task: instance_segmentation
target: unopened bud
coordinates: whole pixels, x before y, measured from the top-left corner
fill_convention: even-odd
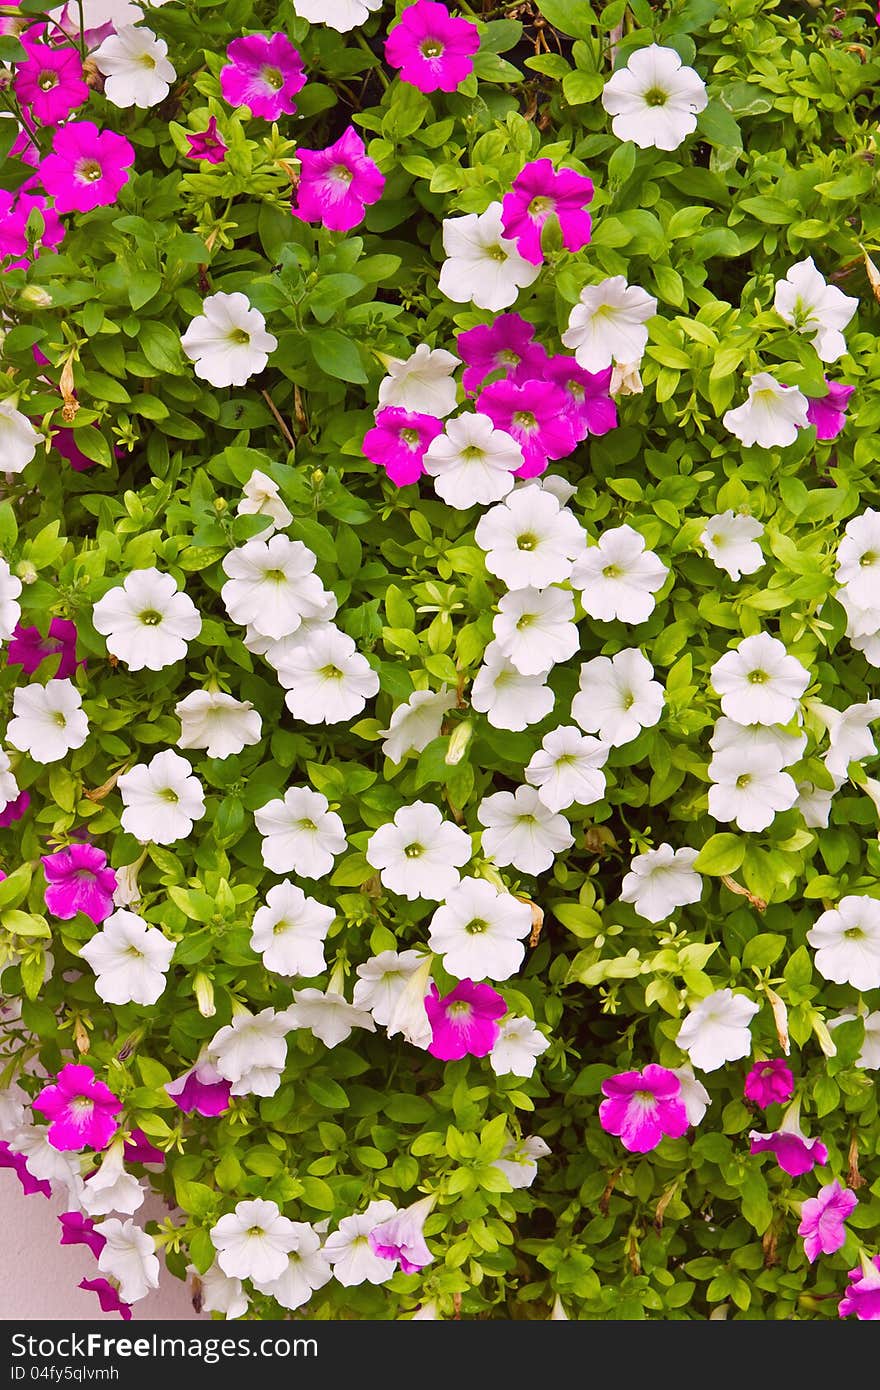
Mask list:
[[[313,470],[311,477],[312,484],[315,488],[319,488],[323,484],[325,477],[323,470],[317,468]]]
[[[22,307],[38,309],[44,309],[53,305],[53,299],[51,294],[41,287],[34,285],[28,285],[20,292],[19,301]]]
[[[221,497],[217,497],[214,501],[214,508],[217,513],[221,514],[227,510],[228,504],[225,498]]]
[[[447,752],[444,760],[447,766],[455,766],[461,761],[465,754],[473,734],[473,726],[469,720],[464,720],[455,729],[451,735]]]
[[[78,1017],[74,1025],[74,1039],[78,1052],[81,1054],[87,1053],[90,1049],[90,1040],[86,1029],[81,1019]]]
[[[31,561],[23,560],[16,565],[15,573],[24,585],[29,585],[35,582],[38,577],[38,571]]]
[[[639,362],[614,364],[609,388],[609,392],[612,397],[642,394],[643,386],[639,370]]]
[[[216,1012],[213,983],[205,973],[200,971],[195,974],[193,987],[198,1009],[202,1017],[209,1018],[214,1016]]]
[[[831,1058],[837,1056],[837,1049],[829,1030],[824,1020],[815,1010],[810,1016],[811,1026],[821,1049],[826,1057]]]

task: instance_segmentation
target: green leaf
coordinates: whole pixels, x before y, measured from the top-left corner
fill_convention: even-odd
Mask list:
[[[320,369],[336,379],[356,384],[366,384],[367,379],[356,344],[337,330],[323,328],[310,331],[308,335],[308,346],[314,360]]]
[[[303,1203],[319,1211],[332,1212],[337,1204],[332,1190],[328,1184],[321,1179],[313,1176],[307,1176],[301,1179],[303,1188],[302,1197]]]
[[[183,369],[182,357],[180,345],[180,335],[167,325],[156,321],[151,320],[141,324],[137,340],[138,347],[148,362],[159,370],[170,373],[180,373]]]
[[[762,969],[774,964],[781,954],[787,943],[787,939],[782,935],[771,933],[762,933],[753,937],[746,943],[743,955],[743,966],[747,968],[754,967]]]
[[[741,837],[727,832],[723,832],[713,836],[704,844],[694,863],[694,868],[699,872],[714,876],[729,875],[735,872],[743,862],[746,849],[746,841]]]
[[[306,1089],[311,1097],[320,1105],[330,1110],[338,1110],[347,1108],[350,1103],[347,1094],[339,1084],[328,1077],[313,1076],[306,1078]]]
[[[538,8],[549,24],[563,33],[576,38],[586,39],[593,37],[597,24],[597,19],[592,7],[581,0],[538,0]]]

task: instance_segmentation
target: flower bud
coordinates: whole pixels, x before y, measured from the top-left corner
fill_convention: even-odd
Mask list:
[[[52,306],[53,300],[51,294],[41,287],[34,285],[29,285],[24,287],[19,296],[19,303],[24,308],[44,309]]]
[[[217,497],[214,501],[214,508],[217,513],[221,514],[227,510],[228,504],[225,498],[221,497]]]
[[[200,971],[194,976],[193,988],[198,1008],[202,1017],[209,1018],[214,1016],[216,1012],[213,984],[209,977],[204,972]]]
[[[29,585],[35,582],[38,577],[38,571],[31,561],[26,560],[22,560],[15,566],[15,574],[20,579],[23,584]]]
[[[444,760],[447,766],[455,766],[462,760],[469,744],[473,733],[473,726],[469,720],[465,720],[456,727],[451,736],[448,749]]]

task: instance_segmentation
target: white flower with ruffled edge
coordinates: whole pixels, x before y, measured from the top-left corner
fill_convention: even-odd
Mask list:
[[[483,798],[477,809],[477,818],[483,827],[481,842],[483,853],[501,867],[511,865],[522,872],[537,875],[550,868],[556,856],[575,843],[567,820],[562,815],[551,812],[540,799],[536,788],[521,785],[514,793],[502,791]]]
[[[80,956],[87,961],[97,977],[94,986],[98,997],[108,1003],[119,1005],[134,1003],[147,1006],[155,1004],[166,988],[166,977],[175,949],[175,943],[166,939],[159,928],[149,926],[141,916],[121,908],[105,919],[100,930],[80,948]]]
[[[441,901],[459,885],[459,869],[470,860],[472,853],[471,837],[458,826],[446,820],[435,805],[421,801],[399,808],[391,822],[375,830],[367,843],[365,855],[371,866],[378,870],[380,879],[385,887],[409,900],[422,899]]]
[[[851,762],[861,762],[876,755],[877,751],[870,727],[880,716],[880,700],[874,699],[853,704],[843,711],[831,711],[829,707],[824,707],[831,716],[829,724],[829,750],[824,759],[827,770],[836,778],[845,778]]]
[[[160,1267],[153,1238],[130,1219],[123,1222],[116,1218],[109,1218],[95,1224],[94,1230],[106,1240],[98,1258],[98,1267],[101,1273],[115,1280],[119,1287],[121,1301],[131,1304],[147,1296],[151,1289],[158,1288]]]
[[[735,649],[727,652],[715,662],[710,671],[710,682],[721,698],[721,707],[724,714],[739,724],[786,725],[798,712],[800,699],[810,683],[810,674],[797,659],[789,655],[782,642],[766,633],[759,633],[743,639]]]
[[[538,1059],[550,1045],[550,1041],[529,1017],[510,1015],[499,1023],[499,1034],[489,1054],[490,1065],[497,1075],[512,1074],[527,1079],[533,1075]]]
[[[199,635],[202,623],[198,609],[186,593],[180,591],[174,577],[153,567],[130,571],[121,585],[110,588],[93,606],[92,621],[95,628],[105,638],[108,651],[134,671],[146,669],[157,671],[187,657],[187,643]]]
[[[679,1079],[681,1090],[678,1099],[684,1104],[689,1124],[694,1127],[701,1122],[711,1101],[710,1093],[695,1076],[692,1066],[686,1063],[679,1067],[669,1069]]]
[[[234,1320],[243,1316],[250,1304],[249,1296],[245,1293],[240,1279],[226,1275],[215,1261],[206,1272],[199,1273],[193,1265],[187,1266],[187,1272],[199,1294],[202,1310],[206,1312],[217,1312],[222,1314],[226,1320]]]
[[[816,969],[825,979],[838,984],[848,984],[863,992],[880,987],[880,901],[872,897],[852,894],[841,898],[836,907],[823,913],[807,933],[807,942],[814,948]]]
[[[807,736],[801,731],[793,733],[778,725],[751,724],[743,725],[722,714],[716,721],[708,744],[714,753],[719,754],[735,748],[739,751],[756,749],[760,751],[768,766],[777,771],[790,766],[801,759],[807,744]]]
[[[265,516],[270,519],[270,524],[259,535],[264,539],[268,539],[276,529],[282,529],[292,524],[293,516],[281,498],[278,484],[261,470],[255,469],[243,487],[243,495],[236,508],[237,514]]]
[[[168,45],[147,27],[140,25],[121,25],[92,53],[92,59],[104,78],[104,93],[109,102],[119,108],[136,107],[147,110],[163,101],[176,77],[176,70],[167,57]]]
[[[17,576],[13,575],[6,560],[0,557],[0,640],[10,640],[21,616],[21,609],[17,599],[22,591],[22,582]]]
[[[209,758],[225,759],[260,741],[262,726],[261,717],[250,702],[238,701],[232,696],[219,691],[202,690],[193,692],[177,703],[174,711],[181,723],[181,732],[176,745],[183,749],[203,748]]]
[[[574,565],[571,576],[572,586],[581,591],[582,607],[590,617],[603,621],[619,620],[633,624],[643,623],[653,612],[656,602],[654,595],[665,583],[669,570],[654,552],[648,549],[642,535],[628,524],[606,531],[593,546],[588,547]]]
[[[448,421],[444,431],[433,439],[426,450],[423,462],[426,473],[432,478],[435,492],[447,504],[459,510],[498,501],[510,493],[515,481],[514,474],[523,464],[522,450],[514,437],[495,427],[490,417],[479,413],[468,413]]]
[[[476,544],[485,551],[486,568],[512,590],[527,588],[543,589],[552,584],[565,582],[570,578],[575,560],[585,550],[586,538],[579,522],[551,492],[535,487],[515,489],[501,505],[493,507],[481,517],[475,530]]]
[[[747,400],[738,407],[725,411],[723,423],[746,447],[781,448],[794,444],[799,429],[807,426],[808,399],[796,387],[785,387],[769,374],[762,372],[754,375],[749,382]]]
[[[499,600],[497,614],[493,622],[493,631],[497,645],[503,656],[523,675],[545,675],[553,665],[568,660],[579,649],[580,637],[574,618],[575,609],[573,596],[561,587],[551,586],[545,589],[522,588],[510,591]]]
[[[856,629],[865,632],[880,630],[880,512],[868,507],[864,512],[848,521],[837,550],[835,576],[837,582],[845,587],[846,593],[837,596],[849,609],[862,609],[872,614]],[[876,610],[876,627],[874,614]]]
[[[291,1222],[292,1233],[295,1243],[288,1252],[286,1269],[276,1278],[263,1281],[252,1276],[253,1285],[259,1292],[271,1296],[284,1308],[294,1310],[307,1303],[314,1291],[324,1286],[333,1276],[333,1270],[328,1256],[322,1248],[320,1236],[312,1226],[303,1222]]]
[[[329,1048],[333,1048],[348,1038],[355,1027],[371,1032],[375,1032],[375,1023],[371,1014],[348,1003],[343,994],[333,987],[338,982],[332,978],[326,992],[312,987],[293,991],[293,1005],[287,1007],[286,1016],[291,1028],[308,1030]]]
[[[445,349],[433,349],[421,343],[407,359],[386,358],[388,374],[380,383],[378,391],[378,407],[396,407],[406,411],[430,415],[438,419],[444,418],[456,409],[457,387],[453,375],[461,360]]]
[[[285,704],[295,718],[312,725],[335,724],[352,719],[363,710],[368,699],[378,693],[380,681],[366,657],[359,652],[353,639],[330,622],[312,632],[277,664],[278,680],[286,690]]]
[[[541,266],[532,264],[520,255],[515,241],[503,235],[501,201],[493,201],[481,215],[470,213],[442,220],[443,247],[446,257],[440,271],[439,290],[455,303],[472,303],[483,309],[498,311],[516,302],[520,289],[530,286],[539,275]]]
[[[607,784],[603,769],[610,753],[609,745],[584,734],[575,725],[557,727],[545,735],[540,748],[532,757],[524,772],[526,782],[537,788],[540,799],[549,810],[556,812],[564,810],[573,804],[588,806],[602,799]]]
[[[295,1248],[297,1239],[295,1223],[284,1217],[275,1201],[263,1199],[239,1201],[233,1211],[225,1215],[210,1229],[210,1237],[217,1254],[217,1264],[226,1276],[241,1279],[247,1278],[264,1282],[281,1278],[287,1267],[289,1252]]]
[[[229,1024],[219,1029],[208,1045],[210,1061],[220,1076],[232,1083],[232,1095],[256,1094],[264,1097],[274,1094],[280,1083],[280,1077],[286,1063],[287,1037],[293,1026],[285,1012],[266,1008],[254,1015],[246,1010],[236,1013]]]
[[[520,731],[546,717],[554,707],[555,693],[546,683],[546,673],[526,676],[517,670],[500,649],[497,642],[493,641],[486,647],[482,665],[473,682],[470,698],[473,709],[485,714],[490,725],[498,729]]]
[[[598,657],[581,664],[579,680],[580,688],[572,703],[571,713],[577,724],[588,733],[598,733],[600,740],[614,748],[635,740],[644,728],[656,725],[662,714],[665,699],[662,685],[653,679],[655,670],[639,648],[626,648],[615,654],[614,658]]]
[[[26,1169],[38,1181],[47,1181],[52,1185],[53,1193],[60,1187],[64,1189],[70,1207],[79,1206],[84,1185],[80,1171],[80,1157],[78,1153],[58,1150],[48,1141],[48,1126],[24,1125],[8,1138],[11,1151],[24,1156]]]
[[[739,1060],[749,1054],[752,1044],[750,1025],[760,1006],[743,995],[734,993],[730,988],[723,988],[704,998],[691,1008],[676,1037],[676,1044],[688,1054],[692,1066],[706,1072],[716,1070],[726,1062]]]
[[[679,907],[698,902],[702,894],[703,880],[693,867],[699,851],[685,846],[674,851],[666,841],[656,848],[634,856],[622,883],[620,901],[632,904],[639,916],[655,923],[663,921]]]
[[[654,147],[666,151],[674,150],[696,129],[697,115],[707,107],[708,97],[704,81],[693,68],[684,65],[676,49],[651,43],[630,53],[625,66],[618,69],[606,83],[601,94],[602,105],[612,117],[612,131],[619,140],[633,142],[642,149]]]
[[[369,1233],[379,1224],[397,1214],[397,1208],[387,1198],[371,1201],[363,1213],[350,1215],[341,1219],[337,1230],[328,1236],[324,1244],[324,1251],[332,1266],[335,1279],[346,1288],[366,1282],[377,1285],[386,1282],[396,1271],[397,1261],[375,1255],[369,1244]]]
[[[117,785],[125,807],[121,817],[122,827],[142,843],[169,844],[188,837],[195,822],[205,815],[204,794],[188,760],[170,750],[164,750],[154,756],[148,764],[138,764],[118,778]]]
[[[289,788],[282,799],[273,799],[254,812],[255,825],[263,837],[262,856],[264,865],[276,873],[294,872],[306,878],[321,879],[332,870],[335,857],[344,851],[347,842],[343,823],[338,815],[331,811],[326,797],[310,788]]]
[[[585,287],[580,294],[579,301],[570,311],[568,325],[561,338],[563,345],[573,349],[577,364],[588,372],[597,373],[617,362],[638,363],[642,358],[648,339],[647,321],[657,313],[657,300],[638,286],[629,286],[624,276],[618,275],[604,280],[597,285]]]
[[[444,717],[457,703],[456,693],[443,684],[438,692],[427,690],[415,691],[405,702],[394,709],[388,727],[379,731],[383,739],[382,751],[393,763],[400,764],[409,752],[421,752],[431,742],[440,735]]]
[[[243,625],[252,625],[260,635],[277,641],[295,632],[304,618],[326,617],[327,595],[319,578],[313,572],[317,557],[308,547],[281,534],[276,534],[267,541],[257,538],[230,552],[222,560],[222,567],[229,580],[221,587],[221,598],[232,621]]]
[[[771,824],[776,814],[794,806],[798,798],[797,784],[788,773],[780,770],[776,761],[768,760],[767,753],[758,747],[743,746],[742,748],[731,747],[713,757],[707,770],[712,781],[708,793],[709,812],[716,820],[736,823],[741,830],[755,832],[765,829]]]
[[[126,1172],[124,1164],[124,1140],[121,1136],[112,1142],[104,1154],[99,1166],[85,1183],[80,1198],[80,1207],[90,1217],[105,1216],[115,1212],[131,1215],[142,1206],[146,1196],[146,1188],[133,1174]]]
[[[700,536],[700,540],[708,556],[715,565],[737,581],[745,574],[752,574],[764,564],[764,555],[757,541],[764,531],[763,525],[750,516],[729,510],[709,517]]]
[[[783,280],[776,281],[773,307],[785,323],[793,327],[801,334],[811,335],[817,354],[824,363],[833,363],[846,352],[846,344],[842,330],[848,325],[859,305],[858,299],[847,296],[835,286],[829,285],[814,263],[811,256],[791,266]]]
[[[390,1022],[395,1008],[408,981],[421,964],[421,958],[415,950],[407,950],[400,953],[392,950],[386,950],[358,965],[355,970],[358,977],[353,990],[353,1003],[356,1008],[369,1011],[376,1023],[386,1027]]]
[[[491,1165],[507,1177],[512,1189],[516,1190],[530,1187],[538,1173],[538,1161],[551,1153],[550,1146],[539,1136],[530,1136],[517,1140],[509,1140],[505,1145],[498,1159],[494,1160]],[[490,1052],[490,1063],[493,1056]]]
[[[506,980],[519,969],[525,954],[524,940],[532,931],[532,911],[530,906],[484,879],[466,877],[448,895],[444,904],[436,910],[430,922],[428,942],[429,949],[443,957],[444,968],[459,979],[484,980]]]
[[[11,763],[7,753],[0,748],[0,812],[12,802],[16,800],[20,793],[16,778],[11,769]]]
[[[246,296],[238,291],[230,294],[219,292],[205,298],[203,305],[203,313],[192,320],[181,340],[183,351],[194,364],[195,374],[215,387],[242,386],[253,376],[263,371],[270,355],[278,346],[277,338],[266,331],[264,314],[251,306]]]
[[[89,730],[88,720],[82,708],[82,696],[69,678],[49,680],[44,686],[37,683],[17,687],[13,693],[13,717],[7,726],[6,737],[9,743],[19,751],[28,753],[34,761],[44,764],[58,761],[85,743]]]
[[[253,919],[250,942],[251,948],[261,955],[266,968],[277,974],[288,977],[298,975],[310,977],[320,974],[325,968],[323,947],[328,932],[336,916],[335,910],[305,895],[299,887],[286,879],[270,889],[266,895],[266,904],[257,910]]]
[[[16,408],[17,397],[0,400],[0,471],[10,474],[16,475],[22,472],[35,456],[38,445],[43,441],[43,437],[26,416]]]
[[[363,25],[374,11],[381,8],[382,0],[292,0],[294,14],[312,24],[322,24],[343,33],[348,32]]]

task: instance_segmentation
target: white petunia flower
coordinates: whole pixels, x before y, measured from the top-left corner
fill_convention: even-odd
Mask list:
[[[542,493],[546,493],[555,497],[560,507],[564,507],[578,491],[577,485],[570,483],[560,475],[545,474],[524,479],[518,479],[514,489],[518,492],[530,489]]]
[[[819,788],[810,782],[798,782],[796,808],[801,812],[806,826],[812,828],[828,828],[832,801],[838,787],[830,789]]]
[[[354,640],[330,622],[312,632],[280,661],[276,667],[280,684],[286,688],[285,704],[294,717],[309,724],[335,724],[352,719],[362,711],[368,699],[378,693],[380,680],[365,656],[358,652]]]
[[[248,1278],[257,1281],[269,1281],[282,1277],[287,1267],[289,1252],[297,1246],[296,1224],[282,1216],[276,1203],[270,1200],[255,1199],[239,1201],[233,1212],[227,1213],[211,1228],[210,1236],[217,1253],[217,1263],[225,1276],[241,1279]]]
[[[421,899],[441,901],[459,885],[459,869],[472,858],[471,837],[458,826],[446,820],[435,805],[421,801],[399,808],[391,822],[376,829],[367,843],[365,855],[371,866],[379,871],[379,877],[386,888],[410,900]]]
[[[348,1003],[344,996],[328,988],[326,993],[313,987],[293,991],[294,1002],[285,1012],[290,1027],[308,1029],[330,1049],[347,1039],[355,1027],[375,1032],[375,1024],[371,1014]]]
[[[670,1069],[679,1080],[681,1089],[678,1099],[684,1104],[688,1121],[691,1126],[697,1126],[702,1120],[711,1101],[710,1093],[695,1076],[692,1066],[686,1063],[679,1067]]]
[[[80,948],[80,954],[96,974],[95,990],[99,998],[108,1003],[120,1005],[134,1002],[148,1007],[156,1003],[166,987],[166,977],[175,949],[175,943],[166,939],[160,930],[150,926],[138,915],[126,910],[117,910],[104,920],[101,929]]]
[[[735,513],[732,509],[709,517],[700,538],[708,556],[717,567],[723,570],[733,579],[738,581],[744,574],[752,574],[764,565],[764,555],[756,540],[763,534],[764,528],[762,524],[748,515]]]
[[[80,1159],[78,1153],[58,1150],[48,1140],[48,1126],[26,1125],[8,1140],[12,1153],[24,1155],[26,1169],[35,1179],[51,1182],[54,1193],[58,1185],[65,1190],[71,1207],[79,1205],[84,1185],[80,1173]]]
[[[7,753],[0,748],[0,812],[12,802],[16,800],[20,793],[16,779],[11,770],[11,763]]]
[[[369,1233],[379,1224],[397,1214],[397,1208],[388,1199],[373,1200],[363,1213],[342,1218],[336,1231],[326,1238],[323,1249],[333,1267],[334,1278],[346,1288],[366,1282],[377,1285],[386,1282],[396,1271],[397,1261],[375,1255],[369,1244]]]
[[[253,1279],[254,1286],[260,1292],[274,1298],[282,1307],[293,1310],[307,1303],[314,1291],[324,1286],[334,1276],[329,1258],[321,1246],[320,1236],[312,1226],[303,1222],[291,1222],[295,1243],[288,1253],[287,1266],[280,1276],[269,1280]]]
[[[636,855],[631,862],[630,869],[624,877],[620,894],[620,901],[632,904],[640,916],[654,923],[664,921],[679,907],[698,902],[702,894],[703,881],[699,873],[692,868],[699,852],[686,846],[673,851],[672,846],[664,842],[655,849]]]
[[[445,349],[431,349],[425,344],[420,344],[412,355],[405,360],[391,359],[388,363],[388,374],[378,386],[378,407],[395,407],[411,412],[426,414],[438,419],[446,418],[456,407],[457,386],[452,376],[461,361]]]
[[[877,751],[869,726],[880,717],[880,700],[874,699],[865,702],[854,704],[842,711],[834,711],[829,727],[830,747],[824,760],[827,770],[836,778],[845,779],[851,761],[860,762],[876,755]]]
[[[638,648],[626,648],[611,657],[596,657],[580,666],[580,691],[573,699],[571,713],[578,725],[588,733],[598,733],[600,739],[612,747],[622,746],[636,738],[644,728],[658,724],[664,705],[663,685],[653,679],[653,666]]]
[[[848,984],[863,992],[880,987],[880,901],[869,896],[847,895],[840,900],[836,908],[823,913],[807,933],[806,940],[816,951],[815,964],[818,971],[826,979],[839,984]]]
[[[116,1218],[109,1218],[95,1224],[94,1229],[103,1236],[106,1242],[98,1258],[98,1267],[102,1274],[117,1281],[121,1300],[130,1304],[146,1297],[150,1290],[159,1287],[159,1261],[155,1254],[155,1243],[152,1237],[134,1223],[130,1218],[123,1222]]]
[[[124,1140],[120,1137],[112,1142],[106,1151],[98,1168],[85,1183],[80,1198],[80,1206],[86,1214],[92,1217],[108,1215],[112,1212],[119,1212],[130,1216],[142,1206],[146,1196],[146,1188],[134,1175],[126,1171],[124,1165]]]
[[[791,266],[784,279],[776,282],[774,308],[785,323],[795,328],[800,334],[813,335],[813,345],[823,363],[833,363],[846,352],[846,344],[842,331],[849,323],[858,307],[858,299],[847,296],[838,288],[828,284],[813,262],[812,256]]]
[[[602,621],[619,620],[634,624],[644,622],[654,610],[656,602],[653,594],[663,586],[669,571],[653,551],[646,549],[644,538],[627,524],[606,531],[598,540],[597,544],[586,549],[574,565],[571,577],[572,586],[581,591],[582,606],[589,616]]]
[[[244,747],[254,745],[260,741],[262,726],[261,718],[251,702],[242,702],[229,695],[219,691],[202,690],[191,693],[175,705],[175,713],[181,723],[181,732],[176,745],[182,749],[204,748],[208,757],[221,759],[240,753]]]
[[[312,24],[324,24],[340,32],[347,32],[364,24],[371,13],[381,7],[382,0],[292,0],[294,13],[300,18]]]
[[[338,630],[332,620],[336,613],[338,605],[333,595],[328,593],[325,608],[318,617],[310,618],[304,617],[295,631],[280,639],[273,639],[262,636],[251,626],[247,627],[243,641],[248,650],[258,655],[262,655],[270,666],[277,672],[289,656],[298,650],[307,639],[314,634],[327,628]]]
[[[277,641],[295,632],[304,618],[324,617],[326,613],[327,596],[319,578],[313,572],[317,557],[308,547],[281,534],[276,534],[267,541],[256,538],[227,554],[221,565],[229,579],[221,588],[221,598],[232,621],[244,625],[252,625],[259,634]]]
[[[782,642],[766,633],[760,633],[743,639],[735,650],[728,651],[713,664],[710,673],[710,682],[721,698],[721,707],[724,714],[739,724],[786,724],[797,715],[800,698],[810,683],[810,674],[797,659],[788,654]]]
[[[243,1316],[250,1304],[249,1296],[245,1293],[240,1279],[227,1276],[215,1261],[205,1273],[199,1273],[192,1264],[186,1268],[199,1292],[202,1310],[209,1313],[215,1311],[223,1314],[226,1320],[234,1320]]]
[[[584,552],[585,534],[575,516],[564,508],[550,492],[536,488],[521,488],[511,493],[503,504],[493,507],[481,517],[475,531],[476,544],[486,552],[486,568],[512,590],[526,588],[540,589],[569,579],[575,559]]]
[[[415,950],[408,950],[398,953],[387,949],[357,966],[356,971],[358,978],[353,990],[353,1003],[356,1008],[369,1011],[376,1023],[387,1027],[390,1023],[396,1006],[407,983],[421,964],[421,958]]]
[[[471,691],[471,704],[475,710],[486,714],[489,724],[498,729],[520,731],[546,717],[552,711],[555,701],[555,693],[546,685],[546,674],[522,675],[502,653],[497,642],[492,641],[486,648],[482,666],[475,677]]]
[[[265,905],[257,910],[252,923],[251,948],[261,955],[266,968],[282,976],[316,976],[326,968],[323,947],[329,929],[336,917],[335,910],[305,895],[300,888],[286,879],[268,890]]]
[[[520,588],[509,592],[500,599],[493,627],[496,643],[503,656],[523,675],[545,675],[554,664],[568,660],[579,649],[580,637],[574,618],[575,609],[573,597],[568,591],[552,586],[546,589]]]
[[[13,575],[6,560],[0,556],[0,640],[10,640],[21,615],[21,608],[17,601],[22,591],[22,582],[17,576]]]
[[[471,213],[443,220],[442,236],[446,258],[440,270],[439,290],[455,303],[472,303],[483,309],[498,311],[510,306],[516,301],[520,289],[530,286],[539,275],[541,266],[532,264],[520,255],[515,241],[504,237],[502,225],[502,203],[494,200],[482,215]]]
[[[294,872],[305,878],[320,879],[331,871],[335,857],[345,850],[346,840],[343,823],[338,815],[330,810],[326,796],[309,788],[289,788],[283,799],[273,799],[254,812],[255,825],[263,837],[262,856],[264,865],[276,873]]]
[[[70,679],[49,679],[45,686],[36,683],[17,687],[13,693],[13,718],[7,726],[6,739],[18,751],[29,753],[34,762],[45,764],[58,761],[85,743],[89,730],[88,720],[82,709],[81,695]]]
[[[618,69],[606,83],[602,93],[602,105],[612,117],[612,130],[619,140],[635,142],[641,149],[653,147],[668,151],[676,149],[696,128],[696,117],[707,105],[708,98],[705,85],[696,70],[682,64],[681,58],[675,49],[651,44],[631,52],[624,68]]]
[[[393,762],[399,764],[409,752],[421,752],[431,742],[440,735],[444,717],[457,703],[456,693],[443,684],[438,692],[427,690],[415,691],[405,703],[397,706],[393,712],[388,728],[381,730],[383,753]]]
[[[244,485],[242,498],[236,507],[237,515],[258,515],[270,518],[271,524],[260,533],[261,538],[268,539],[276,529],[282,529],[290,525],[294,517],[281,498],[278,484],[270,477],[260,470],[254,470],[248,480]]]
[[[716,755],[735,749],[740,753],[746,750],[759,750],[768,768],[777,771],[795,764],[803,755],[807,742],[804,732],[790,733],[778,725],[749,724],[745,726],[723,715],[716,721],[710,741],[710,747]],[[712,762],[709,763],[709,777],[713,778]]]
[[[245,1010],[235,1014],[230,1024],[220,1029],[210,1041],[208,1049],[211,1062],[220,1076],[232,1083],[232,1095],[256,1094],[262,1096],[273,1095],[280,1084],[280,1077],[286,1063],[288,1034],[294,1025],[288,1020],[287,1013],[266,1008],[254,1015]]]
[[[510,493],[515,481],[514,474],[523,464],[523,450],[513,437],[495,426],[489,417],[480,413],[467,413],[447,422],[444,432],[431,440],[423,460],[425,471],[432,478],[436,494],[451,507],[461,510],[498,501]]]
[[[205,813],[203,790],[188,761],[171,750],[165,750],[153,756],[149,764],[138,764],[118,778],[117,785],[125,806],[121,818],[122,827],[142,843],[169,844],[188,837],[195,821],[201,819]]]
[[[692,1066],[704,1071],[714,1071],[728,1061],[735,1061],[748,1055],[751,1048],[750,1022],[759,1011],[758,1004],[726,987],[711,994],[693,1006],[676,1036],[677,1045],[688,1053]]]
[[[270,354],[278,347],[277,339],[266,331],[263,313],[251,306],[246,296],[239,292],[230,294],[218,292],[207,297],[203,303],[203,314],[192,320],[181,340],[183,351],[195,365],[195,374],[215,387],[242,386],[254,375],[264,371]]]
[[[638,363],[642,358],[648,339],[647,321],[656,314],[657,300],[639,287],[629,286],[624,276],[618,275],[582,289],[578,303],[571,309],[567,328],[560,337],[563,345],[573,349],[577,364],[588,372],[597,373],[617,362]]]
[[[768,373],[763,372],[753,375],[749,384],[747,400],[741,405],[724,413],[723,424],[747,447],[758,446],[765,448],[786,447],[795,441],[798,429],[807,425],[808,400],[799,389],[782,385]]]
[[[570,725],[556,728],[545,735],[541,747],[532,757],[524,773],[527,783],[538,788],[539,798],[548,809],[555,812],[564,810],[573,804],[588,806],[603,798],[607,780],[603,770],[609,755],[609,746],[597,739],[585,736],[578,728]]]
[[[532,912],[530,906],[483,879],[466,877],[448,895],[445,902],[433,915],[429,929],[428,948],[442,956],[444,967],[451,975],[477,981],[487,978],[505,981],[519,969],[525,954],[524,940],[532,930]]]
[[[872,615],[856,625],[856,632],[876,632],[880,626],[880,512],[868,507],[864,512],[848,521],[837,551],[835,577],[839,584],[845,586],[846,594],[841,593],[837,596],[847,609],[861,609]]]
[[[108,651],[134,671],[146,669],[157,671],[187,657],[187,643],[199,635],[202,624],[201,616],[191,599],[179,589],[173,577],[152,567],[131,571],[121,585],[112,588],[93,606],[92,621],[97,631],[105,637]]]
[[[175,69],[167,57],[168,45],[146,26],[134,25],[122,25],[93,51],[92,58],[104,78],[104,93],[112,104],[120,108],[136,107],[147,110],[163,101],[177,75]]]
[[[516,1141],[507,1141],[499,1157],[490,1164],[506,1176],[514,1190],[530,1187],[537,1175],[538,1167],[538,1160],[550,1154],[551,1150],[544,1140],[538,1136],[529,1136]],[[490,1053],[490,1063],[494,1054]]]
[[[714,779],[708,793],[709,812],[717,820],[735,822],[741,830],[755,832],[765,829],[772,823],[776,813],[790,809],[795,805],[798,797],[797,785],[789,774],[779,769],[776,760],[769,759],[766,752],[755,746],[745,746],[741,748],[732,747],[714,756],[709,766],[709,776]]]
[[[527,1079],[533,1075],[538,1057],[542,1055],[550,1045],[550,1041],[529,1017],[512,1015],[500,1021],[499,1034],[489,1054],[490,1065],[497,1075],[512,1074]]]
[[[19,474],[34,459],[38,444],[43,441],[43,436],[35,428],[28,417],[18,410],[14,403],[17,397],[0,400],[0,472],[11,474]]]
[[[511,865],[522,872],[537,875],[551,868],[556,855],[571,847],[575,843],[568,822],[563,816],[550,811],[540,799],[537,790],[529,786],[519,786],[515,793],[502,791],[483,798],[477,809],[477,817],[484,828],[481,839],[482,851],[500,867]]]

